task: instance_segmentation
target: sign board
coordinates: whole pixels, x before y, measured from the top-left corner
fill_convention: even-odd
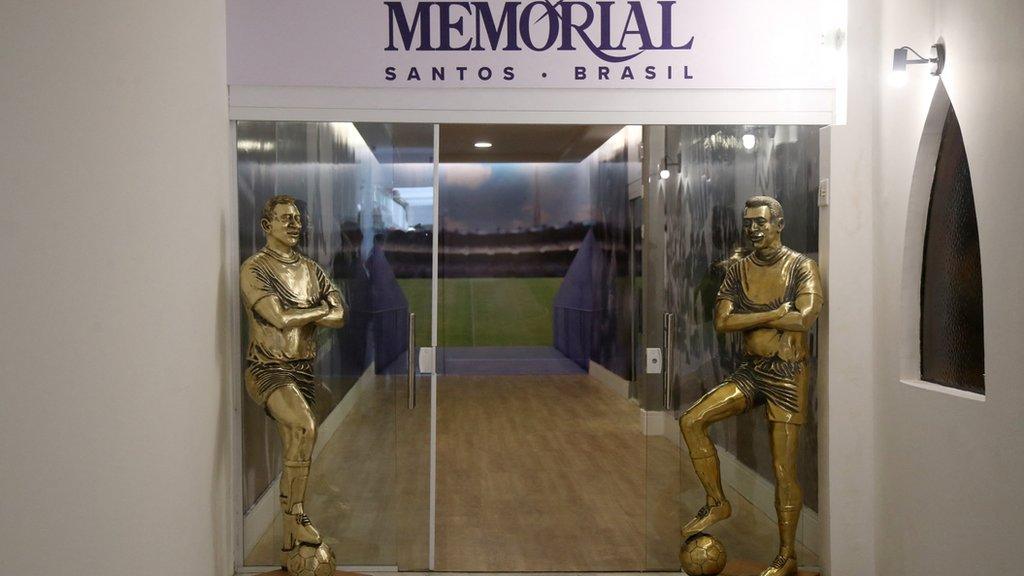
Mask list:
[[[829,32],[823,0],[492,0],[472,1],[384,0],[228,0],[228,83],[234,86],[319,86],[349,88],[543,88],[754,89],[812,90],[833,88],[834,49],[821,40]]]

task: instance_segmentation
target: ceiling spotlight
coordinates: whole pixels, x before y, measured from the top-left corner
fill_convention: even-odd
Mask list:
[[[756,143],[756,138],[754,134],[748,133],[743,135],[741,139],[743,147],[747,150],[751,150],[755,147]]]
[[[484,149],[493,147],[491,142],[483,141],[478,141],[473,145],[477,148]]]
[[[926,58],[913,49],[908,46],[904,46],[894,50],[892,70],[894,76],[889,80],[893,85],[902,85],[905,81],[907,69],[907,65],[922,64],[930,64],[930,73],[936,76],[940,75],[944,67],[945,55],[945,51],[944,44],[940,42],[931,46],[931,57]],[[913,59],[909,58],[910,53],[917,57]]]

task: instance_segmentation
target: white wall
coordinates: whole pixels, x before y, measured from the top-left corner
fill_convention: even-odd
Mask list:
[[[869,462],[859,452],[849,455],[856,466],[874,466],[873,478],[855,470],[849,481],[873,483],[874,573],[906,575],[1005,574],[1018,572],[1022,557],[1019,547],[1024,538],[1024,415],[1024,382],[1020,376],[1024,347],[1024,302],[1019,291],[1024,282],[1024,250],[1019,232],[1024,213],[1022,146],[1024,142],[1024,41],[1024,5],[1014,0],[982,2],[963,0],[883,0],[850,6],[850,126],[836,129],[832,147],[846,148],[847,158],[833,157],[833,172],[858,171],[865,183],[841,214],[833,187],[832,226],[868,219],[873,242],[864,247],[865,230],[854,233],[849,255],[836,244],[844,237],[832,231],[832,268],[855,269],[840,260],[848,257],[874,284],[872,298],[836,284],[844,280],[833,272],[831,286],[833,351],[845,328],[834,321],[840,305],[837,290],[848,291],[847,312],[861,312],[872,326],[868,350],[836,353],[847,362],[859,356],[866,364],[874,359],[874,382],[849,380],[847,393],[874,396],[873,431],[871,414],[840,415],[847,407],[831,402],[830,415],[849,421],[844,433],[875,437]],[[986,399],[982,402],[909,386],[899,380],[910,375],[901,367],[900,352],[917,343],[900,341],[916,303],[904,299],[904,250],[921,251],[919,239],[905,247],[911,177],[925,120],[936,83],[923,66],[910,68],[910,84],[899,89],[884,81],[891,68],[892,49],[907,44],[923,52],[940,36],[947,42],[948,58],[942,78],[960,121],[970,165],[981,238],[985,315]],[[855,21],[877,29],[876,42],[857,41]],[[917,280],[911,273],[905,291],[913,295]],[[843,570],[834,562],[832,574],[873,573]],[[858,291],[864,288],[858,277],[849,276]],[[833,391],[840,385],[834,378],[830,385]]]
[[[872,319],[874,282],[876,278],[872,251],[875,223],[872,217],[876,151],[873,141],[876,131],[877,62],[872,48],[879,42],[876,15],[878,0],[850,3],[847,26],[849,97],[845,125],[828,128],[820,172],[829,176],[829,206],[822,211],[821,265],[826,284],[826,305],[820,318],[829,327],[821,341],[827,352],[821,359],[820,373],[825,374],[825,384],[819,387],[819,446],[826,447],[821,453],[819,511],[824,525],[822,561],[829,575],[856,576],[876,574],[875,539],[875,457],[876,437],[874,432],[875,406],[872,363],[875,329]]]
[[[230,574],[228,397],[224,383],[224,303],[223,234],[229,172],[225,61],[225,8],[223,0],[178,2],[93,0],[88,2],[4,2],[0,29],[0,187],[4,201],[0,216],[0,303],[0,572],[6,574],[66,573],[93,575]]]
[[[222,574],[230,572],[227,412],[223,248],[229,165],[225,97],[224,2],[95,2],[5,5],[0,25],[0,191],[7,202],[1,214],[0,339],[0,565],[4,574],[74,569],[79,574]],[[1013,573],[1020,561],[1024,519],[1024,382],[1020,376],[1024,327],[1024,249],[1016,228],[1024,218],[1024,111],[1023,6],[1015,0],[872,0],[849,4],[850,94],[847,126],[832,129],[829,282],[828,420],[823,441],[828,443],[828,559],[832,575]],[[934,83],[924,69],[911,69],[911,84],[899,90],[884,84],[893,49],[906,43],[924,50],[940,35],[947,42],[948,60],[943,79],[960,119],[971,167],[980,229],[985,292],[987,387],[985,403],[902,385],[899,336],[906,322],[902,273],[910,181]]]

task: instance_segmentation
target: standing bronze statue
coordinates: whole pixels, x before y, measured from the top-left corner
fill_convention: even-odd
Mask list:
[[[282,441],[284,465],[280,480],[280,499],[283,515],[283,565],[287,563],[289,554],[299,545],[319,546],[323,540],[303,508],[312,453],[316,438],[316,422],[312,410],[315,394],[312,363],[316,355],[316,327],[338,328],[344,324],[345,311],[340,294],[320,265],[295,250],[301,236],[302,224],[301,214],[294,199],[288,196],[275,196],[265,203],[260,223],[266,237],[266,245],[242,264],[240,275],[241,291],[249,322],[249,342],[245,380],[247,392],[277,424]]]
[[[761,576],[788,576],[797,574],[796,531],[802,504],[802,493],[797,478],[796,462],[800,426],[805,422],[809,405],[808,390],[809,331],[816,321],[823,302],[822,288],[817,265],[813,260],[782,245],[781,236],[785,223],[781,204],[771,197],[755,196],[746,201],[743,216],[743,232],[753,246],[753,252],[729,265],[716,299],[715,328],[721,332],[742,332],[746,356],[740,367],[688,409],[679,422],[696,474],[707,494],[706,503],[682,529],[683,538],[688,539],[731,515],[731,506],[723,492],[718,454],[708,435],[709,425],[764,403],[770,427],[772,460],[776,481],[776,505],[780,543],[778,556]]]

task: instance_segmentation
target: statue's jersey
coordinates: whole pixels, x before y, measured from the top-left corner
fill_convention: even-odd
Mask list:
[[[734,313],[750,313],[772,311],[786,302],[795,302],[798,296],[805,294],[822,295],[821,281],[817,265],[813,260],[786,247],[782,247],[776,259],[769,263],[759,261],[753,252],[728,268],[717,296],[717,300],[731,300]],[[768,358],[775,357],[788,362],[802,362],[808,355],[808,333],[801,331],[786,331],[773,328],[759,328],[744,331],[745,348],[748,355]]]
[[[315,322],[299,327],[278,329],[255,312],[255,305],[265,297],[276,296],[284,309],[300,309],[317,307],[330,293],[338,291],[321,267],[311,259],[296,253],[297,259],[289,262],[284,261],[263,248],[243,263],[240,274],[241,291],[250,322],[250,341],[247,358],[250,362],[265,363],[274,363],[313,359],[316,355]]]

